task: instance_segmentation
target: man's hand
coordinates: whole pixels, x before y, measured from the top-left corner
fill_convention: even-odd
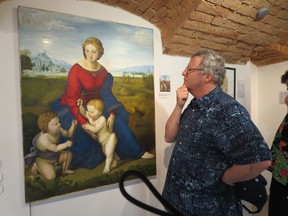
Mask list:
[[[183,107],[185,104],[188,98],[189,91],[188,90],[188,89],[184,83],[182,86],[178,88],[176,92],[177,96],[177,104],[178,106]]]

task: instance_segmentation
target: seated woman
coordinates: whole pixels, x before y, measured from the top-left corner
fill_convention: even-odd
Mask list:
[[[73,139],[72,151],[73,155],[72,166],[73,168],[82,167],[91,169],[95,167],[105,159],[101,149],[101,145],[82,127],[87,123],[87,119],[80,114],[77,105],[77,101],[80,97],[82,99],[84,107],[89,100],[96,99],[102,100],[105,106],[103,114],[107,119],[108,126],[110,131],[115,131],[118,141],[116,148],[116,152],[120,159],[125,159],[154,158],[155,156],[145,150],[143,146],[139,144],[135,135],[128,125],[129,115],[123,106],[112,93],[113,77],[98,61],[104,53],[104,49],[100,40],[96,38],[92,37],[85,40],[82,45],[84,58],[72,66],[69,72],[66,89],[62,97],[53,103],[51,109],[58,114],[62,127],[69,127],[73,119],[78,119],[78,124]]]

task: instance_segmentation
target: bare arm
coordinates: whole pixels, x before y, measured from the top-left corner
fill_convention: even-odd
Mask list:
[[[165,137],[164,135],[165,140],[167,143],[171,143],[175,141],[178,131],[179,127],[181,112],[182,112],[182,108],[176,105],[172,113],[168,119],[165,126]]]
[[[56,137],[52,137],[52,139],[49,135],[45,135],[38,138],[40,139],[37,141],[37,147],[42,151],[48,150],[54,152],[58,152],[63,150],[67,148],[72,146],[72,141],[69,140],[63,143],[57,145],[57,144],[50,140],[58,140],[54,138]]]
[[[106,118],[104,116],[100,116],[97,120],[91,123],[89,120],[90,124],[86,124],[85,123],[84,128],[94,133],[98,133],[103,127],[106,127]],[[107,129],[108,131],[108,128]]]
[[[79,112],[82,116],[86,118],[86,111],[83,105],[82,105],[80,106],[79,107]]]
[[[180,118],[183,108],[186,102],[188,97],[188,92],[189,94],[187,87],[183,84],[182,86],[178,88],[176,93],[177,95],[177,102],[175,107],[173,111],[167,121],[165,127],[165,134],[164,138],[166,142],[171,143],[175,141],[178,131],[179,128]]]
[[[233,186],[234,186],[235,183],[243,181],[249,180],[257,176],[269,167],[270,167],[271,163],[271,162],[269,159],[268,161],[264,161],[251,164],[243,165],[233,165],[225,171],[222,177],[222,181],[227,184]]]
[[[86,118],[86,111],[83,105],[83,100],[79,98],[77,101],[78,110],[81,115]]]
[[[62,128],[61,127],[61,132],[62,136],[67,137],[72,137],[76,128],[77,124],[77,120],[73,120],[71,125],[69,129],[70,130],[66,130]]]
[[[72,141],[69,140],[64,143],[56,145],[54,144],[50,144],[48,148],[48,150],[55,152],[58,152],[63,150],[67,148],[72,146]]]

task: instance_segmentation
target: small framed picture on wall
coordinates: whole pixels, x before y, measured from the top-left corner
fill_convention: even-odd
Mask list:
[[[230,95],[234,98],[235,98],[236,79],[236,70],[235,68],[227,67],[226,68],[226,77],[225,77],[223,85],[221,86],[222,90]]]

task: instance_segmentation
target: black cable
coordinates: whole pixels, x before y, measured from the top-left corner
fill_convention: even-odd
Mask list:
[[[120,178],[119,183],[119,188],[123,196],[128,200],[134,204],[153,213],[164,216],[184,216],[165,200],[155,188],[146,176],[139,172],[134,170],[129,170],[125,172],[124,172]],[[147,185],[150,190],[154,195],[162,204],[169,212],[164,211],[148,205],[134,198],[126,192],[125,188],[124,187],[124,183],[125,179],[129,176],[136,176],[138,177]]]

